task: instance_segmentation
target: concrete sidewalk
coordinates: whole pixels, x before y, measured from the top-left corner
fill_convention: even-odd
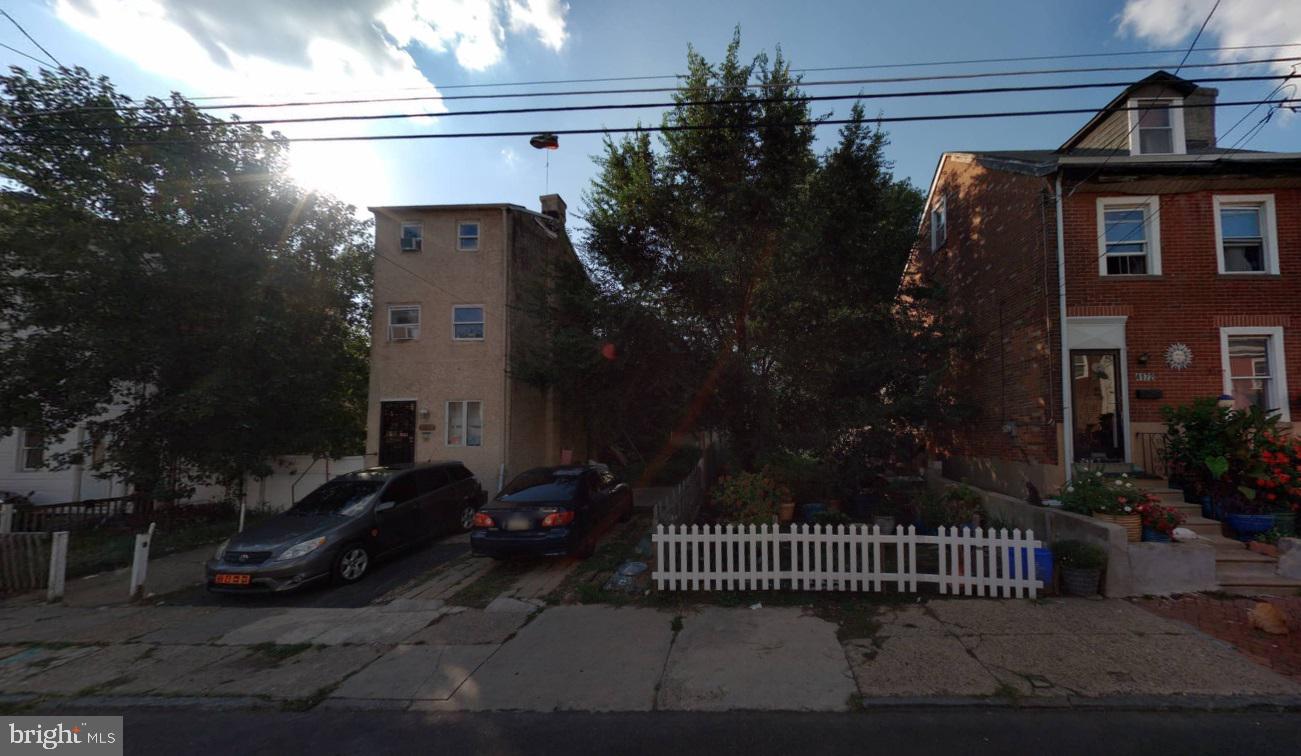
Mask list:
[[[1261,667],[1220,642],[1122,601],[1053,600],[1047,601],[934,600],[924,604],[867,608],[869,614],[838,625],[802,608],[696,608],[679,613],[633,607],[565,606],[545,608],[504,597],[479,610],[449,606],[438,600],[412,598],[360,609],[258,609],[222,607],[0,608],[0,692],[10,704],[75,697],[77,706],[188,705],[455,711],[844,710],[879,704],[989,702],[1066,706],[1160,699],[1162,705],[1259,702],[1301,707],[1301,684]]]

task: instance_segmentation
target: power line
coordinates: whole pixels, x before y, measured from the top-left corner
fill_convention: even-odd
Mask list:
[[[5,10],[0,9],[0,14],[2,14],[30,41],[58,67],[63,67],[62,63],[54,56],[26,31],[24,27]]]
[[[1175,69],[1174,74],[1177,75],[1179,71],[1187,61],[1188,57],[1191,55],[1207,25],[1218,8],[1222,0],[1216,0],[1214,4],[1203,21],[1192,41],[1187,51],[1184,55],[1180,63]]]
[[[46,65],[46,61],[31,55],[28,53],[4,43],[0,43],[0,47],[10,50],[10,51],[27,58],[43,66]]]
[[[243,137],[201,140],[209,144],[329,142],[514,137],[532,136],[542,131],[557,135],[576,135],[724,130],[765,126],[812,127],[855,123],[855,119],[820,119],[788,122],[780,124],[676,124],[672,125],[565,129],[535,129],[511,131],[499,131],[303,137]],[[1097,113],[1097,108],[1071,108],[1063,109],[882,117],[861,119],[867,123],[900,123],[1084,114]],[[1192,109],[1222,107],[1252,106],[1264,104],[1285,105],[1301,104],[1301,99],[1255,100],[1212,103],[1182,103],[1169,105],[1173,109]],[[118,142],[119,146],[178,145],[201,143],[194,139],[171,139],[167,140],[137,140]],[[7,141],[0,146],[21,146],[41,143]],[[1114,108],[1115,112],[1145,109],[1141,106]],[[90,146],[85,142],[56,142],[51,144]],[[238,121],[226,125],[240,125]]]
[[[1139,51],[1124,51],[1004,57],[897,63],[848,65],[792,68],[791,73],[815,73],[836,71],[893,69],[998,63],[1156,55],[1186,52],[1183,48]],[[334,94],[368,92],[395,92],[429,90],[483,89],[520,86],[665,80],[685,78],[685,74],[664,74],[539,80],[468,84],[434,85],[385,88],[320,90],[295,92],[300,95]],[[1301,42],[1210,47],[1200,48],[1199,52],[1279,49],[1301,47]],[[196,101],[204,100],[233,99],[242,95],[212,95],[190,98]],[[1152,64],[1156,67],[1165,67],[1160,64]]]
[[[1009,87],[995,87],[886,93],[866,93],[827,95],[814,95],[785,98],[767,98],[708,100],[692,100],[677,102],[606,103],[582,105],[470,110],[438,113],[416,112],[255,119],[232,121],[214,120],[186,123],[186,127],[218,128],[236,123],[243,125],[259,125],[403,119],[432,117],[443,118],[448,117],[618,110],[706,106],[723,106],[788,102],[813,102],[973,95],[1110,88],[1131,86],[1133,82],[1107,82]],[[176,128],[177,124],[163,123],[82,125],[20,128],[16,131],[24,134],[140,130],[160,130]],[[1239,77],[1223,77],[1203,79],[1203,83],[1287,80],[1288,74]]]
[[[681,87],[657,87],[520,92],[464,95],[428,95],[395,97],[236,103],[232,104],[192,105],[185,109],[203,110],[226,110],[382,103],[396,102],[584,96],[599,95],[679,92]],[[1081,73],[1136,71],[1151,71],[1151,66],[1104,66],[1096,67],[1022,70],[901,77],[834,79],[786,84],[753,83],[731,87],[709,86],[710,90],[758,89],[868,84],[889,84],[925,81],[939,81]],[[11,119],[84,112],[93,112],[183,109],[163,103],[120,107],[100,106],[46,110],[10,114]],[[1189,64],[1186,68],[1222,68],[1273,63],[1301,63],[1300,56]]]

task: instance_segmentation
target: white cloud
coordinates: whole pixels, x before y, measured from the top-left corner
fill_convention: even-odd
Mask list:
[[[1301,43],[1301,13],[1294,2],[1279,0],[1234,0],[1221,3],[1208,24],[1198,46],[1237,46],[1259,44]],[[1215,0],[1128,0],[1120,13],[1120,27],[1122,31],[1154,44],[1168,47],[1188,44],[1214,5]],[[1260,49],[1219,51],[1216,56],[1222,60],[1294,56],[1299,48],[1286,48],[1281,50]],[[1275,68],[1284,71],[1290,70],[1291,64],[1275,64]]]
[[[54,0],[55,13],[64,23],[145,70],[178,82],[188,96],[240,95],[242,99],[272,98],[314,92],[363,92],[415,90],[434,96],[438,91],[417,67],[409,49],[418,45],[436,54],[453,54],[462,68],[482,70],[503,61],[508,35],[531,36],[550,49],[560,51],[565,43],[568,6],[555,0],[339,0],[228,0],[200,3],[189,0]],[[385,195],[383,163],[371,142],[295,144],[291,158],[291,172],[303,181],[361,206]],[[242,113],[246,118],[315,115],[352,115],[415,109],[434,115],[447,110],[439,100],[417,102],[360,104],[344,106],[263,109]],[[367,133],[392,133],[430,127],[430,120],[411,120],[338,122],[272,126],[293,137]]]

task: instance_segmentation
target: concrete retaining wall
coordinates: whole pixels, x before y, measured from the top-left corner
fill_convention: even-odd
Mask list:
[[[1048,544],[1061,540],[1079,540],[1103,547],[1108,553],[1108,563],[1103,582],[1103,594],[1109,597],[1156,595],[1213,590],[1217,588],[1214,549],[1209,543],[1128,543],[1124,528],[1089,517],[1059,510],[1031,505],[1022,500],[1000,493],[976,489],[982,495],[988,515],[1018,528],[1033,530],[1037,538]],[[930,469],[927,476],[928,485],[935,491],[957,484]]]

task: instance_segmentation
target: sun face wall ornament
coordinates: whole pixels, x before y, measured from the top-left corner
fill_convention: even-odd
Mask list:
[[[1191,366],[1193,357],[1191,349],[1185,344],[1181,342],[1177,342],[1169,345],[1165,351],[1165,361],[1168,367],[1175,370],[1182,370]]]

